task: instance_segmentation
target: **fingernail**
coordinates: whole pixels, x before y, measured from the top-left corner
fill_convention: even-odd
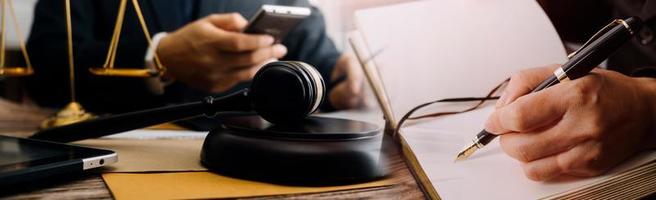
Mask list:
[[[287,48],[283,45],[279,44],[277,44],[273,46],[274,54],[275,55],[279,58],[284,56],[287,52]]]

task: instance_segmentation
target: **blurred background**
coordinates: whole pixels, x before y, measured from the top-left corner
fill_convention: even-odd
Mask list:
[[[328,33],[339,49],[349,51],[346,35],[355,28],[352,19],[355,10],[387,5],[415,0],[310,0],[311,3],[321,9],[325,15]],[[21,31],[24,35],[25,40],[29,37],[34,10],[34,6],[38,0],[14,0],[13,2]],[[10,78],[0,77],[0,96],[13,101],[21,101],[24,95],[21,90],[19,78]],[[7,50],[8,64],[11,65],[15,64],[16,58],[20,58],[19,44],[16,32],[7,18]]]

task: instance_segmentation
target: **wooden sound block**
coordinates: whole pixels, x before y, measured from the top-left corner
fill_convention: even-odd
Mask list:
[[[383,155],[381,151],[383,130],[376,125],[359,121],[319,117],[310,117],[301,122],[283,125],[275,125],[268,122],[256,115],[222,117],[218,126],[208,134],[204,142],[201,153],[201,161],[204,166],[213,171],[225,175],[245,179],[291,185],[337,185],[364,182],[378,179],[387,175]]]

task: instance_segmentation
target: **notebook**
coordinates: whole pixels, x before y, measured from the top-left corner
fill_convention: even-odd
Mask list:
[[[422,1],[357,11],[355,16],[358,32],[351,35],[351,43],[363,66],[385,116],[393,127],[398,119],[416,105],[433,100],[452,97],[484,96],[495,86],[513,73],[526,68],[566,62],[566,53],[559,37],[546,15],[535,1],[513,0],[441,0],[437,1]],[[426,194],[433,199],[530,199],[553,198],[626,198],[641,197],[656,190],[656,152],[646,152],[635,156],[601,176],[586,179],[572,178],[546,182],[534,182],[525,177],[519,163],[502,152],[496,140],[466,161],[453,163],[455,156],[483,127],[484,122],[493,109],[492,102],[480,108],[470,112],[411,123],[400,130],[400,141],[406,161]],[[451,103],[434,106],[424,112],[457,110],[472,105]]]

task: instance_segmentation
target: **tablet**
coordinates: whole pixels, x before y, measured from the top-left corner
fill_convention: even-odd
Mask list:
[[[45,141],[27,139],[4,136],[0,136],[0,188],[7,187],[40,179],[74,173],[107,165],[117,162],[117,154],[113,151],[89,148]]]

